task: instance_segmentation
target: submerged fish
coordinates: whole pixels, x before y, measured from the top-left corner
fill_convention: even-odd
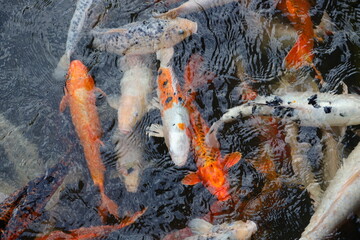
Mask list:
[[[326,190],[318,208],[316,210],[313,216],[311,217],[310,222],[301,236],[300,240],[317,240],[324,239],[331,236],[332,233],[347,219],[350,214],[360,210],[360,143],[343,162],[343,166],[337,171],[335,176]]]
[[[142,216],[147,209],[148,208],[144,208],[144,209],[135,213],[131,216],[126,216],[120,223],[113,225],[108,225],[88,227],[84,227],[77,229],[65,232],[61,231],[54,231],[47,235],[35,238],[38,240],[47,240],[70,239],[82,240],[91,239],[102,239],[111,233],[130,225],[135,222],[138,218]]]
[[[295,44],[289,52],[285,58],[285,67],[289,69],[297,69],[304,66],[311,66],[315,70],[317,78],[323,81],[321,74],[316,68],[313,63],[313,55],[314,39],[315,35],[311,18],[310,14],[310,10],[311,6],[309,0],[280,0],[277,4],[277,8],[281,10],[287,17],[290,21],[294,27],[298,34],[298,38]]]
[[[153,76],[152,67],[153,64],[151,56],[124,56],[121,62],[120,67],[124,73],[120,83],[121,95],[118,101],[114,99],[115,103],[108,100],[110,105],[118,110],[118,127],[121,133],[130,133],[137,122],[141,120],[144,115],[151,107],[149,100],[153,88],[152,85]]]
[[[120,28],[112,29],[93,29],[91,32],[94,37],[93,43],[93,47],[103,51],[120,55],[139,55],[151,53],[154,53],[159,50],[165,48],[169,48],[179,43],[192,34],[197,32],[197,23],[183,18],[178,18],[170,20],[151,18],[140,22],[134,22],[126,25]]]
[[[220,225],[214,225],[202,219],[194,219],[190,221],[189,226],[196,235],[186,238],[186,240],[246,240],[250,240],[252,235],[257,231],[257,225],[253,221],[247,220],[246,222],[242,221],[237,221],[230,223],[224,223]]]
[[[97,0],[78,0],[76,4],[76,8],[72,18],[70,24],[67,37],[65,54],[61,58],[54,72],[53,76],[57,79],[62,79],[65,75],[68,68],[70,64],[70,58],[76,48],[78,42],[81,38],[85,30],[93,26],[93,22],[92,24],[87,22],[90,12],[97,12],[98,10],[93,7],[91,8],[94,2],[100,2]],[[98,16],[95,16],[95,21],[97,21]]]
[[[101,214],[104,218],[107,212],[117,217],[118,215],[118,205],[108,197],[105,192],[104,179],[105,166],[102,161],[100,151],[101,138],[102,132],[100,122],[96,108],[95,101],[96,101],[95,90],[103,93],[100,89],[96,88],[93,78],[88,73],[88,71],[81,61],[73,60],[70,65],[65,88],[64,87],[65,95],[60,104],[60,111],[64,111],[65,107],[69,105],[73,123],[82,145],[89,170],[95,185],[99,188],[101,196],[101,204],[99,208]]]
[[[230,199],[230,185],[227,179],[228,178],[227,173],[229,168],[236,164],[241,158],[241,153],[237,152],[228,154],[224,157],[221,156],[221,152],[219,148],[209,146],[205,141],[205,136],[210,130],[207,124],[195,107],[193,95],[186,96],[185,105],[189,112],[190,120],[189,136],[191,136],[192,144],[194,151],[196,165],[198,169],[197,172],[189,173],[182,181],[183,184],[189,185],[193,185],[201,182],[211,193],[217,197],[219,201],[225,201]],[[198,77],[196,73],[199,69],[186,68],[185,74],[186,86],[192,86],[194,81]],[[192,64],[190,59],[189,66],[199,66],[195,64]],[[192,70],[192,74],[188,72]]]
[[[238,0],[189,0],[178,7],[170,10],[165,13],[159,14],[154,17],[176,18],[180,15],[182,15],[189,14],[194,12],[201,11],[211,8],[227,4],[233,2],[238,2]]]
[[[185,165],[188,156],[190,145],[190,140],[186,131],[189,127],[189,115],[187,110],[184,105],[184,98],[181,91],[178,79],[176,77],[171,66],[170,61],[173,55],[173,48],[158,50],[157,56],[160,61],[160,67],[158,71],[157,86],[158,84],[158,95],[160,103],[159,105],[162,119],[163,126],[155,125],[151,125],[149,132],[150,136],[164,137],[172,160],[176,165],[181,166]]]

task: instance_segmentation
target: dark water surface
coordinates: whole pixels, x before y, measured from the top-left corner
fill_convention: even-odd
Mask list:
[[[76,4],[76,0],[0,0],[0,174],[0,198],[10,194],[35,178],[43,175],[58,162],[64,159],[73,163],[60,192],[51,201],[35,222],[31,223],[20,239],[33,239],[37,234],[56,229],[68,231],[75,228],[102,225],[97,210],[100,197],[89,175],[83,153],[67,109],[63,115],[59,111],[59,104],[62,97],[65,80],[58,81],[51,77],[57,63],[64,52],[68,29]],[[276,38],[271,34],[271,20],[290,25],[270,1],[254,0],[249,5],[248,10],[235,3],[183,16],[198,23],[198,33],[175,46],[174,69],[181,82],[186,63],[193,52],[204,56],[206,68],[217,76],[214,80],[200,88],[195,102],[203,117],[210,125],[222,116],[227,109],[240,104],[239,84],[246,82],[260,94],[272,94],[279,86],[280,80],[287,74],[282,67],[283,59],[294,43],[290,33]],[[139,133],[144,139],[144,160],[148,166],[142,174],[139,189],[135,194],[127,192],[123,183],[115,174],[114,147],[111,138],[117,127],[117,114],[101,95],[96,101],[104,133],[103,138],[102,156],[107,166],[106,191],[109,197],[119,204],[121,216],[148,207],[144,215],[132,225],[109,235],[107,239],[160,239],[170,232],[185,228],[191,219],[204,216],[216,200],[203,185],[185,186],[180,182],[189,170],[197,170],[191,153],[187,165],[180,168],[173,165],[163,139],[146,137],[145,128],[153,123],[161,123],[159,110],[152,110],[146,114],[140,125]],[[314,50],[314,61],[327,83],[320,91],[342,92],[341,82],[346,83],[350,93],[360,93],[360,8],[357,0],[330,1],[317,1],[312,13],[314,22],[320,22],[323,11],[327,11],[333,23],[333,35],[325,37],[324,42],[316,42]],[[309,195],[299,184],[285,182],[281,187],[262,195],[266,204],[262,207],[249,209],[243,204],[229,204],[216,219],[216,223],[249,219],[258,223],[258,230],[253,239],[298,239],[308,222],[313,211]],[[261,194],[269,180],[254,167],[250,160],[257,158],[261,151],[261,132],[252,119],[241,119],[233,124],[226,124],[218,135],[223,154],[240,151],[244,158],[229,171],[233,194],[243,202],[250,202]],[[117,68],[117,56],[95,51],[89,47],[90,38],[83,36],[73,57],[82,60],[90,69],[98,87],[108,94],[119,94],[119,80],[123,74]],[[149,18],[153,11],[163,12],[169,8],[164,2],[154,4],[152,0],[103,0],[104,18],[99,24],[103,27],[116,27]],[[307,156],[315,171],[321,169],[322,144],[320,131],[316,128],[301,128],[298,141],[312,144]],[[360,219],[354,216],[338,233],[334,239],[360,239]],[[293,173],[283,145],[274,145],[278,154],[277,170],[289,178]],[[345,155],[358,143],[357,127],[349,127],[343,143]],[[314,74],[310,68],[305,68],[297,72],[295,85],[300,89],[309,89],[303,85],[307,77],[313,78]],[[280,123],[278,136],[284,134],[283,123]]]

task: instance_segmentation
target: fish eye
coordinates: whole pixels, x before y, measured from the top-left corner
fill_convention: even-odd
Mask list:
[[[185,31],[181,29],[181,30],[178,31],[179,36],[180,35],[182,35],[186,32]]]

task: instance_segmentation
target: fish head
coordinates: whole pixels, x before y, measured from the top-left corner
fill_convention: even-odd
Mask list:
[[[118,168],[117,169],[120,174],[123,181],[124,181],[125,187],[126,188],[128,192],[136,192],[138,188],[140,180],[140,176],[141,170],[140,166],[135,166],[137,165],[133,166],[118,166]]]
[[[119,107],[118,112],[118,122],[119,130],[123,133],[127,133],[131,132],[136,123],[141,120],[145,112],[146,107],[146,103],[145,99],[142,99],[137,96],[125,95],[123,95],[120,99]]]
[[[93,78],[89,75],[87,67],[80,61],[78,60],[73,60],[70,64],[67,76],[67,80],[66,84],[68,91],[72,92],[80,88],[84,88],[87,90],[93,90],[95,86],[95,84]]]
[[[170,22],[169,23],[165,29],[164,32],[160,38],[160,48],[168,48],[173,46],[179,43],[184,40],[184,39],[197,32],[197,23],[183,18],[178,18],[171,20],[166,20]]]

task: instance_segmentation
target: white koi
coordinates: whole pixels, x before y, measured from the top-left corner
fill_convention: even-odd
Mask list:
[[[331,181],[329,186],[326,190],[318,208],[316,210],[304,232],[302,233],[301,240],[318,240],[327,238],[344,222],[350,214],[355,212],[360,209],[360,144],[358,144],[356,148],[352,151],[346,160],[344,160],[343,166],[337,171],[333,180]]]
[[[189,226],[192,232],[197,235],[186,238],[186,240],[205,240],[209,239],[216,240],[226,240],[224,239],[233,240],[250,240],[252,235],[257,231],[257,225],[253,221],[247,220],[246,222],[242,221],[237,221],[230,223],[224,223],[220,225],[213,225],[206,221],[202,219],[194,219],[189,222]]]
[[[144,21],[130,23],[120,28],[114,29],[100,29],[98,28],[91,31],[92,35],[94,36],[93,47],[100,50],[120,55],[137,55],[153,53],[164,48],[169,48],[179,43],[192,34],[197,32],[197,23],[183,18],[178,18],[170,20],[151,18]]]
[[[168,18],[175,18],[179,16],[180,15],[184,15],[189,14],[195,12],[202,11],[211,8],[227,4],[233,2],[238,2],[238,0],[189,0],[178,7],[170,10],[165,13],[156,15],[155,17]]]

